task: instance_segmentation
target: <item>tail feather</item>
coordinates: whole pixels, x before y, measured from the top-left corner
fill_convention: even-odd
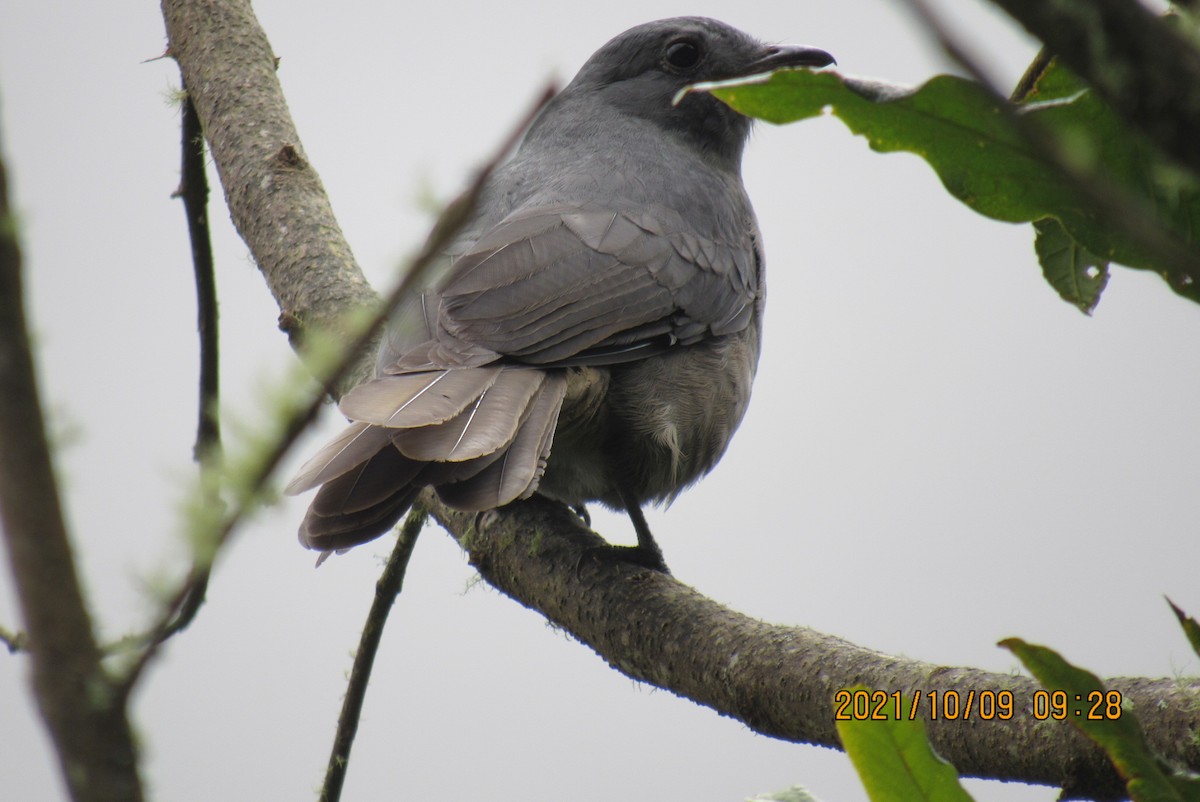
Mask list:
[[[396,524],[424,486],[434,486],[447,504],[466,510],[486,510],[532,495],[544,471],[567,386],[567,372],[497,364],[487,367],[384,376],[360,386],[346,395],[340,407],[355,421],[305,465],[285,490],[292,495],[322,484],[299,529],[300,542],[313,549],[342,550],[376,538]]]
[[[522,436],[528,431],[528,437],[519,436],[509,449],[510,473],[505,482],[505,495],[516,494],[502,503],[507,503],[516,498],[527,498],[535,492],[545,468],[562,404],[565,396],[567,381],[565,374],[557,373],[547,379],[547,388],[540,396],[522,429]]]
[[[464,481],[472,478],[491,465],[505,456],[507,449],[500,449],[492,453],[475,459],[458,462],[435,462],[427,463],[419,478],[422,485],[437,486]]]
[[[562,386],[557,403],[542,430],[536,454],[536,464],[534,480],[528,486],[525,492],[521,494],[520,499],[529,498],[536,491],[545,470],[551,449],[558,422],[558,418],[565,395],[567,384],[566,376],[559,376]]]
[[[545,381],[545,373],[538,370],[515,367],[505,367],[492,385],[455,417],[441,424],[395,431],[392,439],[398,449],[407,457],[424,461],[455,462],[470,460],[492,453],[511,443],[516,435],[520,420]]]
[[[311,506],[299,530],[300,543],[308,548],[325,551],[344,550],[370,541],[384,534],[392,528],[409,508],[419,492],[420,487],[404,486],[384,503],[355,513],[332,516],[321,516]]]
[[[297,495],[340,476],[371,458],[389,443],[392,434],[389,430],[359,422],[352,424],[340,435],[324,447],[305,464],[284,489],[286,495]]]
[[[494,461],[474,476],[457,482],[437,486],[437,492],[444,502],[461,509],[476,510],[492,509],[530,495],[535,491],[545,466],[545,461],[566,388],[566,377],[559,373],[547,374],[545,384],[520,423],[518,433],[501,458]]]
[[[319,516],[328,517],[356,513],[385,503],[391,499],[399,489],[411,484],[424,467],[424,463],[407,459],[393,447],[387,445],[371,458],[352,470],[325,484],[314,499],[311,507]]]
[[[459,414],[495,382],[503,369],[500,365],[476,368],[442,370],[380,377],[359,385],[344,396],[339,405],[343,413],[353,420],[393,428],[405,428],[440,424]]]
[[[405,458],[390,444],[359,466],[326,483],[311,504],[299,531],[300,542],[309,547],[325,550],[342,549],[373,539],[390,529],[409,507],[421,487],[412,481],[425,465]]]

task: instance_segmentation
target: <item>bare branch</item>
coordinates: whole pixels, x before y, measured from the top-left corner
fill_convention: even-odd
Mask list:
[[[194,459],[203,465],[211,458],[219,457],[221,442],[219,411],[219,321],[216,286],[208,211],[209,186],[204,161],[205,151],[202,126],[190,97],[185,95],[182,105],[181,134],[181,183],[176,195],[183,200],[191,247],[197,297],[197,326],[200,340],[198,420]]]
[[[179,65],[214,158],[234,224],[249,247],[281,308],[281,320],[294,347],[301,349],[305,332],[315,328],[347,342],[353,335],[345,313],[373,307],[379,300],[360,270],[339,228],[317,173],[306,158],[275,73],[277,59],[246,0],[162,0],[170,53]],[[365,358],[342,379],[342,391],[369,375],[371,359]]]
[[[357,731],[367,687],[389,613],[402,588],[404,576],[418,536],[429,516],[424,509],[414,507],[405,522],[384,570],[376,584],[374,600],[363,628],[338,723],[319,802],[336,802],[340,799],[352,747]]]
[[[24,312],[21,261],[16,224],[9,207],[6,171],[0,160],[0,388],[0,484],[0,520],[27,632],[35,693],[44,720],[55,745],[65,783],[76,801],[136,802],[142,798],[135,747],[123,702],[101,665],[101,655],[77,575],[50,456]]]
[[[193,455],[201,471],[215,471],[222,458],[219,406],[219,332],[217,294],[208,213],[209,187],[204,159],[205,151],[202,126],[193,104],[185,92],[182,108],[181,129],[181,183],[175,194],[183,200],[191,247],[197,297],[197,326],[200,340],[198,410],[197,432]],[[187,584],[190,594],[182,601],[174,620],[157,635],[159,644],[189,626],[205,600],[211,566],[197,559],[193,564]],[[203,486],[214,504],[222,503],[215,489],[215,482],[204,482]],[[126,674],[125,692],[130,690],[140,674],[140,670]]]
[[[219,336],[217,298],[208,211],[209,188],[204,159],[205,150],[202,127],[193,103],[185,93],[181,107],[181,166],[180,185],[172,195],[183,200],[190,242],[197,297],[197,325],[200,341],[198,409],[197,433],[192,455],[203,473],[215,471],[222,458],[219,411]],[[204,602],[211,571],[211,562],[196,558],[183,585],[187,595],[171,605],[175,612],[170,620],[151,629],[149,635],[132,638],[141,650],[133,665],[121,679],[121,693],[127,697],[159,645],[190,625]],[[203,491],[210,496],[210,504],[222,504],[214,482],[202,482]]]

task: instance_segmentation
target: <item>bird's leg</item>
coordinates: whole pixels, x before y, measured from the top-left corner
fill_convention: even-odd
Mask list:
[[[651,533],[638,500],[624,487],[619,487],[621,498],[637,534],[638,545],[634,547],[612,547],[626,560],[669,575],[670,572],[665,563],[662,551]]]
[[[632,563],[667,575],[671,574],[665,563],[662,552],[649,529],[639,503],[632,495],[622,488],[620,495],[637,533],[638,546],[621,546],[608,544],[586,548],[576,566],[576,574],[579,574],[584,558],[590,558],[600,561],[621,562]]]
[[[634,522],[634,528],[637,533],[637,546],[617,546],[609,545],[599,546],[588,550],[589,555],[598,559],[617,559],[621,562],[631,563],[670,576],[671,570],[662,557],[662,551],[656,542],[644,515],[642,515],[642,506],[633,495],[622,487],[620,491],[620,500],[624,505],[630,521]]]

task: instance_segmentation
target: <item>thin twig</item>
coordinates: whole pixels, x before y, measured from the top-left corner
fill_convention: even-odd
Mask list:
[[[202,126],[185,86],[181,112],[181,166],[179,187],[171,195],[183,201],[192,257],[197,303],[197,326],[200,343],[197,433],[192,455],[203,473],[218,471],[222,455],[219,410],[219,341],[218,310],[214,263],[208,214],[208,200],[210,192],[204,160],[205,152]],[[131,641],[143,649],[151,642],[161,643],[189,626],[204,603],[212,564],[195,558],[185,584],[190,590],[165,628],[106,647],[107,653],[124,650]],[[120,684],[120,692],[128,695],[141,672],[139,668],[124,675]],[[202,492],[209,494],[208,504],[222,504],[214,482],[201,481]]]
[[[210,192],[204,160],[205,152],[202,126],[185,86],[181,128],[181,185],[176,194],[183,200],[191,248],[197,300],[197,327],[200,341],[198,409],[197,433],[192,455],[203,473],[219,470],[222,454],[219,408],[219,321],[214,263],[208,214],[208,200]],[[204,602],[211,565],[198,560],[193,563],[188,583],[192,590],[181,605],[173,621],[159,636],[160,641],[168,639],[189,625]],[[222,504],[214,482],[202,482],[203,487],[211,489],[209,503]]]
[[[175,194],[183,200],[187,221],[195,279],[197,303],[197,326],[200,342],[200,364],[198,418],[194,455],[195,460],[203,465],[207,459],[219,457],[221,447],[221,437],[219,411],[219,323],[215,273],[208,214],[209,187],[205,165],[205,149],[201,123],[185,86],[185,98],[182,105],[181,184]]]
[[[351,751],[358,727],[367,687],[389,613],[402,588],[405,572],[418,536],[428,517],[427,510],[415,506],[403,525],[391,555],[376,585],[375,597],[363,628],[339,718],[320,798],[320,802],[336,802],[340,799]]]
[[[249,478],[241,500],[225,516],[217,532],[213,554],[217,554],[227,543],[236,527],[256,503],[267,483],[292,446],[325,406],[325,399],[354,369],[360,354],[377,336],[403,298],[408,294],[469,218],[488,178],[517,143],[525,130],[556,91],[551,85],[541,93],[532,107],[487,163],[477,170],[466,190],[447,206],[435,223],[431,234],[421,251],[410,263],[397,285],[373,315],[369,322],[344,349],[341,357],[321,382],[321,389],[285,421],[281,435],[266,457]],[[159,618],[149,630],[148,645],[131,667],[125,681],[130,688],[156,653],[162,638],[168,631],[194,589],[198,577],[190,576],[169,600]]]
[[[1049,67],[1055,56],[1047,48],[1043,47],[1038,53],[1028,67],[1009,97],[1010,102],[1019,103],[1027,101],[1035,86]]]
[[[155,635],[156,643],[160,645],[189,626],[206,600],[206,595],[211,574],[211,563],[206,565],[198,561],[193,565],[185,582],[188,588],[188,593],[179,604],[176,612],[166,627]]]

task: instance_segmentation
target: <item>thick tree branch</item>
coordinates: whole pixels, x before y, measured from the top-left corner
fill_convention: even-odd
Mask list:
[[[840,748],[831,712],[835,691],[860,683],[876,689],[931,692],[1012,691],[1019,712],[1011,720],[927,721],[933,746],[964,775],[1061,786],[1072,796],[1106,799],[1123,797],[1123,785],[1100,750],[1065,722],[1036,721],[1029,712],[1033,692],[1040,687],[1031,678],[942,666],[877,653],[807,628],[769,625],[723,607],[665,575],[630,566],[589,560],[587,550],[601,542],[561,506],[538,499],[476,517],[439,506],[428,497],[435,516],[468,551],[472,563],[490,584],[564,628],[623,673],[703,704],[764,734],[787,740]],[[1191,737],[1198,723],[1194,708],[1200,696],[1200,683],[1118,677],[1106,682],[1133,702],[1153,747],[1170,760],[1195,768],[1200,766],[1200,749]]]
[[[807,629],[769,626],[723,608],[669,577],[627,566],[591,562],[585,549],[600,542],[566,508],[537,499],[476,516],[449,510],[426,493],[426,505],[470,553],[472,561],[491,584],[571,632],[622,672],[698,701],[774,737],[836,746],[831,702],[836,689],[860,682],[887,690],[1012,690],[1021,713],[1010,721],[934,722],[930,731],[936,747],[965,774],[1065,786],[1073,793],[1107,799],[1120,794],[1120,784],[1101,754],[1066,723],[1034,721],[1027,711],[1035,684],[1029,679],[959,668],[942,668],[880,654]],[[256,168],[261,179],[298,181],[306,191],[321,192],[306,163],[297,168],[304,180],[272,161],[296,140],[293,130],[260,138],[258,130],[281,131],[275,123],[260,123],[259,114],[277,114],[283,108],[265,42],[244,1],[186,3],[163,0],[174,57],[180,62],[208,135],[238,224],[284,310],[298,309],[294,299],[304,299],[306,319],[331,321],[374,301],[352,262],[333,221],[313,225],[305,219],[309,206],[324,214],[328,206],[310,199],[290,210],[298,216],[287,227],[269,226],[271,248],[260,253],[257,218],[275,219],[275,195],[242,186],[245,171]],[[1154,747],[1171,759],[1200,770],[1200,751],[1190,740],[1197,723],[1191,710],[1200,687],[1167,680],[1112,680],[1135,703]],[[273,265],[294,251],[310,253],[303,270]],[[340,242],[307,252],[306,230]],[[224,40],[249,40],[253,58],[241,55],[241,44],[228,53]],[[229,29],[234,24],[253,27],[255,35]],[[224,70],[231,73],[220,78],[198,78]],[[257,81],[270,86],[265,101]],[[253,159],[237,151],[241,147],[253,149]]]
[[[1083,78],[1133,127],[1143,132],[1164,151],[1200,177],[1200,91],[1200,50],[1164,21],[1136,0],[991,0],[1016,19]]]
[[[0,160],[0,388],[0,521],[28,637],[35,694],[44,720],[57,749],[64,781],[75,801],[135,802],[142,799],[135,747],[123,700],[101,664],[101,656],[76,572],[50,456],[24,313],[20,255],[16,223],[9,209],[5,168]]]
[[[276,58],[247,0],[162,0],[162,8],[167,28],[170,55],[178,62],[214,158],[235,227],[246,242],[279,305],[281,325],[297,349],[310,329],[325,332],[346,342],[352,327],[345,313],[371,307],[379,300],[361,272],[337,223],[317,173],[306,159],[276,76]],[[370,347],[357,370],[351,372],[340,389],[351,388],[370,373]]]
[[[930,692],[957,691],[964,700],[969,692],[1010,690],[1017,709],[1012,719],[926,720],[935,748],[964,775],[1060,786],[1072,796],[1106,799],[1124,797],[1123,785],[1100,750],[1066,722],[1036,721],[1030,711],[1031,696],[1041,686],[1027,677],[935,665],[879,653],[807,628],[766,624],[719,605],[669,576],[634,566],[590,559],[588,550],[603,542],[563,506],[539,498],[477,516],[437,505],[431,492],[425,497],[435,516],[469,553],[471,562],[490,584],[565,629],[621,672],[712,708],[761,733],[787,740],[840,748],[832,715],[835,691],[861,683],[876,689]],[[1200,747],[1192,737],[1199,724],[1200,682],[1186,683],[1170,679],[1114,678],[1106,686],[1122,691],[1146,728],[1151,745],[1170,761],[1200,768]]]

